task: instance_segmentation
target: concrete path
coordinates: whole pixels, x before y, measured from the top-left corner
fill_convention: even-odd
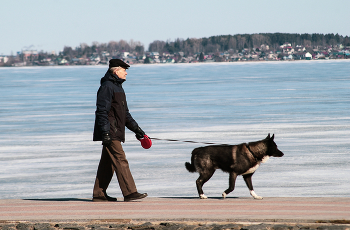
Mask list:
[[[350,197],[302,198],[272,198],[266,197],[262,200],[255,200],[251,198],[228,198],[224,200],[219,198],[210,198],[206,200],[201,200],[198,198],[158,198],[148,197],[142,200],[130,202],[105,202],[101,203],[93,202],[89,199],[47,199],[17,200],[19,199],[0,200],[0,221],[40,221],[44,220],[49,221],[90,220],[120,220],[125,219],[145,221],[229,221],[272,222],[296,222],[313,223],[321,221],[330,222],[338,220],[346,221],[350,223]]]

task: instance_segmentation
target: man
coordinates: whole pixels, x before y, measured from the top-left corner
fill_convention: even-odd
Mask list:
[[[128,162],[122,147],[121,142],[125,142],[125,127],[134,132],[139,140],[144,137],[145,133],[138,125],[129,112],[124,91],[121,84],[126,80],[127,70],[130,66],[119,59],[111,59],[109,63],[109,68],[105,75],[101,80],[101,85],[97,93],[96,112],[93,141],[102,141],[103,147],[100,161],[97,172],[93,193],[93,201],[117,201],[117,199],[107,195],[106,191],[111,180],[114,172],[116,172],[117,178],[125,201],[140,199],[147,197],[147,193],[138,194],[135,183],[130,171]]]

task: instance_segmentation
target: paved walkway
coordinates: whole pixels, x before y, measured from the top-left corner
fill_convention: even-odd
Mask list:
[[[158,198],[148,197],[142,200],[130,202],[105,202],[101,203],[93,202],[89,199],[45,199],[17,200],[19,199],[0,200],[0,221],[17,221],[21,220],[34,221],[43,221],[98,220],[120,220],[125,219],[145,221],[234,221],[265,222],[295,222],[314,223],[318,221],[326,221],[345,220],[350,223],[350,197],[302,198],[272,198],[266,197],[262,200],[255,200],[251,198],[229,198],[225,199],[213,198],[205,200],[201,200],[198,198]]]

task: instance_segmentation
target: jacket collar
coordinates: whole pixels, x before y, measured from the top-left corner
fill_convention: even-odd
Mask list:
[[[101,84],[106,81],[112,81],[114,83],[122,84],[125,80],[126,79],[122,79],[117,76],[118,75],[113,74],[112,75],[108,69],[105,75],[101,80]]]

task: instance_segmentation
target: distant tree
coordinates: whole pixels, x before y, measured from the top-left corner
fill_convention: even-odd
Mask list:
[[[136,51],[139,55],[143,55],[144,53],[144,46],[142,45],[137,45],[135,48],[135,53]]]
[[[335,39],[330,39],[327,44],[332,47],[335,47],[333,46],[337,45],[337,43]]]
[[[228,50],[233,49],[237,49],[237,41],[235,37],[230,37],[228,40]]]
[[[350,47],[350,39],[347,35],[343,40],[344,47],[345,46],[346,46]]]
[[[304,40],[303,43],[304,46],[307,47],[311,47],[311,43],[312,44],[310,40]]]
[[[194,38],[190,39],[188,37],[188,39],[184,41],[183,50],[182,50],[185,54],[185,56],[192,55],[199,53],[203,51],[202,44],[201,46],[202,39],[198,39]]]
[[[181,41],[178,37],[173,44],[174,50],[176,52],[182,51],[181,50]]]
[[[241,50],[245,47],[246,43],[246,38],[244,36],[238,35],[237,36],[237,47],[240,51]]]
[[[91,48],[91,52],[94,53],[98,52],[99,48],[99,43],[95,41],[94,43],[93,41]]]
[[[80,52],[79,52],[81,56],[90,56],[91,54],[91,48],[85,43],[81,43],[80,46]]]
[[[71,47],[67,46],[65,46],[63,50],[63,56],[67,56],[67,57],[71,58],[75,55],[73,49]]]
[[[174,47],[169,44],[171,43],[167,42],[166,43],[164,47],[165,51],[171,53],[169,54],[174,54]]]
[[[157,41],[153,41],[151,44],[150,42],[148,50],[150,52],[163,52],[164,50],[164,48],[166,44],[164,41],[155,40]]]
[[[144,60],[144,64],[150,64],[151,62],[149,57],[146,57]]]
[[[119,43],[119,51],[125,52],[129,52],[131,51],[130,46],[127,41],[123,40],[120,40]]]
[[[202,51],[199,56],[199,61],[202,62],[204,61],[204,55]]]
[[[335,39],[337,43],[340,43],[340,39],[341,39],[338,33],[334,36],[334,40]]]

